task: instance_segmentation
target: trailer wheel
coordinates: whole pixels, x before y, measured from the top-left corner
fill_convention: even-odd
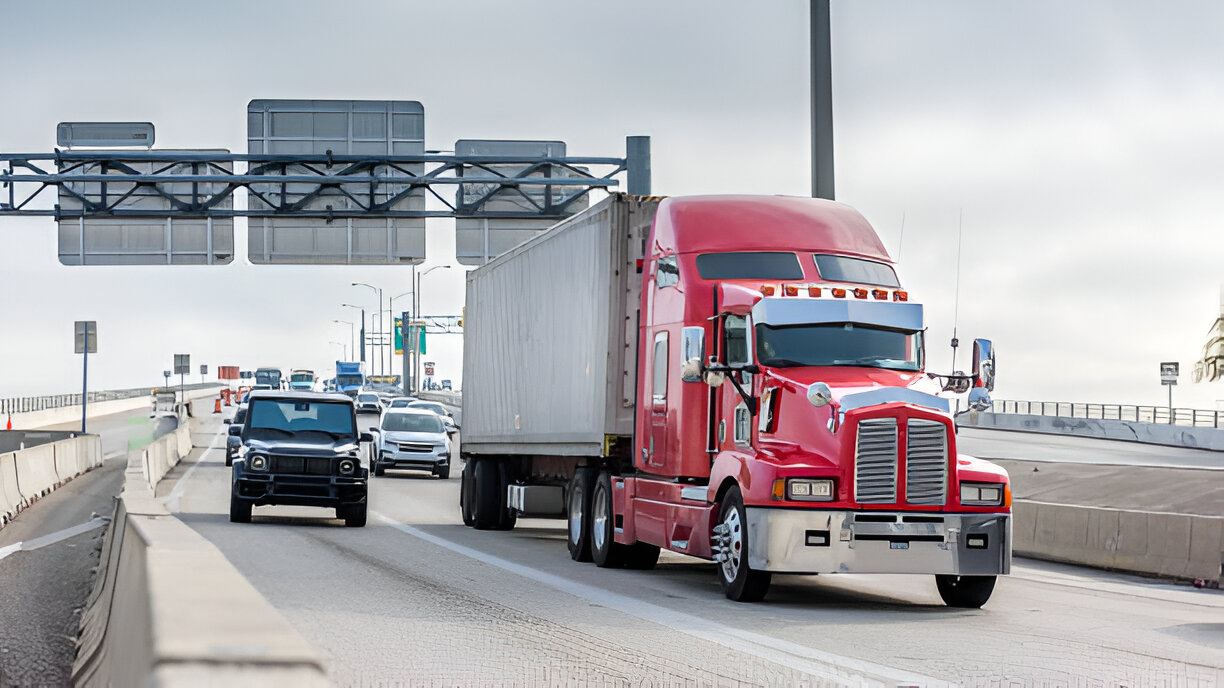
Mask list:
[[[498,497],[499,467],[495,461],[486,457],[479,457],[474,460],[472,496],[473,518],[473,524],[476,529],[487,530],[496,528],[499,522],[498,511],[501,501]]]
[[[590,532],[591,500],[596,474],[595,468],[585,467],[578,467],[572,477],[566,490],[567,536],[567,545],[573,561],[586,562],[592,561]]]
[[[740,489],[733,485],[725,495],[719,511],[719,523],[714,529],[712,540],[714,544],[715,560],[718,564],[718,575],[726,596],[732,600],[740,602],[752,602],[761,601],[768,591],[771,581],[771,573],[751,569],[748,560],[749,547],[746,514]]]
[[[473,494],[475,480],[473,474],[475,459],[466,460],[461,475],[460,504],[461,513],[464,525],[470,527],[474,526],[475,522],[474,513],[474,505],[475,499]]]
[[[497,486],[498,502],[497,521],[496,530],[512,530],[516,524],[518,514],[508,507],[508,487],[511,482],[511,466],[509,461],[498,461],[498,482]]]
[[[947,606],[959,608],[979,608],[987,602],[991,595],[996,582],[996,576],[977,576],[935,575],[936,583],[939,594]]]

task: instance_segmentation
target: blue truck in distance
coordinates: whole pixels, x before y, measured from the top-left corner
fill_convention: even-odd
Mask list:
[[[364,364],[360,362],[348,362],[336,361],[335,390],[354,398],[365,385]]]

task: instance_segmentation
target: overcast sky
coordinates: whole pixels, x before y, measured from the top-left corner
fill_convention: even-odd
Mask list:
[[[964,217],[958,332],[963,343],[979,335],[994,339],[999,352],[998,398],[1164,404],[1158,362],[1181,361],[1178,405],[1213,408],[1223,383],[1191,385],[1188,373],[1220,308],[1224,135],[1224,5],[1216,2],[906,0],[832,1],[837,197],[863,211],[901,262],[901,278],[928,309],[930,370],[948,371],[955,296],[958,217]],[[654,193],[809,193],[808,8],[803,0],[580,3],[571,0],[507,2],[214,2],[193,4],[126,2],[3,3],[4,104],[0,111],[0,151],[51,151],[58,121],[147,120],[156,123],[158,148],[245,148],[245,106],[258,98],[421,100],[425,108],[427,149],[450,148],[457,138],[561,139],[575,155],[623,155],[625,134],[652,135]],[[79,357],[72,355],[72,320],[98,320],[100,350],[89,366],[94,387],[156,385],[176,352],[191,352],[193,364],[331,368],[349,334],[343,302],[374,304],[369,290],[349,287],[353,280],[381,285],[386,297],[411,289],[403,267],[256,267],[245,263],[245,224],[238,224],[239,261],[227,267],[71,268],[58,265],[52,220],[1,218],[0,223],[0,396],[79,390]],[[457,315],[463,301],[463,270],[450,268],[424,278],[424,310]],[[448,221],[430,221],[426,265],[454,264],[454,241]],[[454,335],[429,342],[439,377],[460,378],[461,343]]]

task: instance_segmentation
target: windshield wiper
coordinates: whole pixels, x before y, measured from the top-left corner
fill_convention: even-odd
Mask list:
[[[290,436],[294,434],[292,431],[281,428],[269,427],[253,427],[250,431],[273,431],[283,433]]]
[[[783,358],[769,358],[761,361],[763,365],[778,367],[793,367],[810,366],[814,364]]]

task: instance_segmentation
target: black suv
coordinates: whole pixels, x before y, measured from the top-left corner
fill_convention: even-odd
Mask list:
[[[296,391],[261,391],[250,394],[245,423],[230,425],[229,434],[239,436],[244,452],[233,462],[229,520],[239,523],[250,523],[252,506],[273,505],[317,506],[336,509],[336,515],[351,527],[365,526],[367,516],[367,469],[362,467],[360,442],[373,441],[368,433],[358,433],[353,400],[343,394]]]

